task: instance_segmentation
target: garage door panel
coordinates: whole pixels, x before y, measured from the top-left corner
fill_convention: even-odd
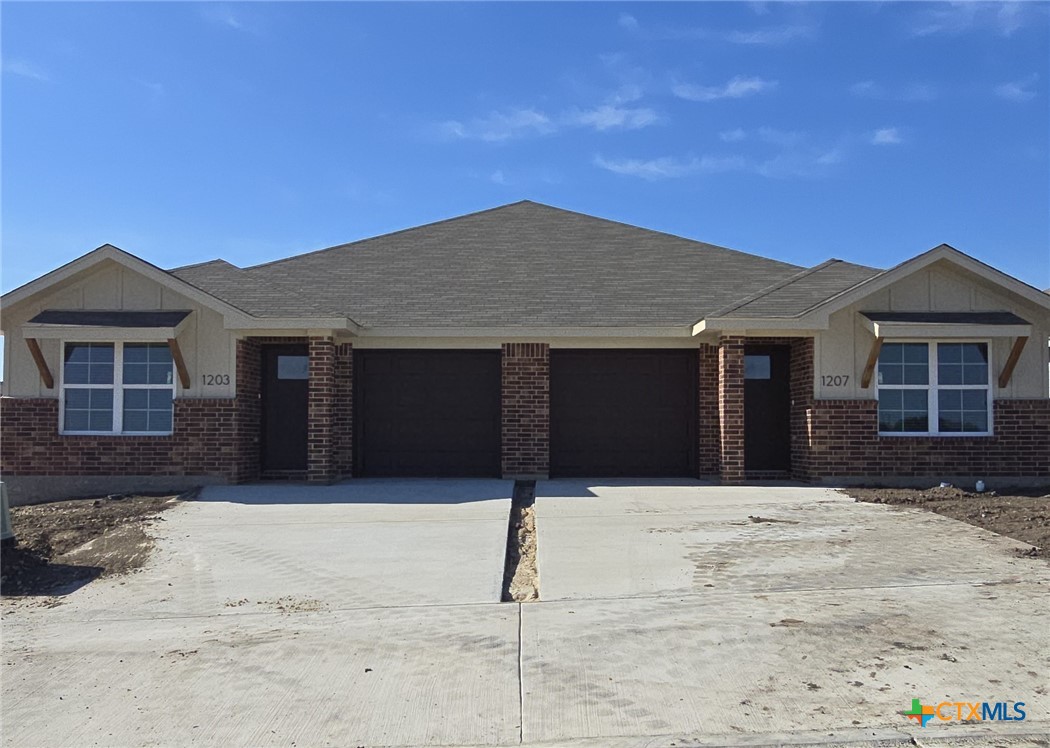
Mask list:
[[[499,474],[500,431],[500,369],[498,353],[493,351],[385,351],[358,351],[355,355],[355,447],[358,474],[401,476],[494,476]]]
[[[692,476],[696,473],[697,394],[697,353],[693,351],[644,350],[640,351],[579,350],[551,351],[551,474],[568,476]]]

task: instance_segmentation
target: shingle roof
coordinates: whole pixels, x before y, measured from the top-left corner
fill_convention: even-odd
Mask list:
[[[854,264],[836,259],[832,259],[781,281],[738,303],[717,311],[713,316],[756,318],[775,317],[792,317],[800,315],[817,304],[882,272],[878,269]]]
[[[521,202],[243,269],[220,260],[171,270],[175,275],[256,316],[346,315],[364,327],[589,327],[618,326],[635,327],[688,325],[720,309],[746,308],[745,314],[762,317],[806,308],[879,271],[839,261],[806,271],[801,267],[721,247],[527,201]]]
[[[181,279],[256,317],[325,316],[330,313],[325,306],[317,300],[308,296],[309,288],[299,288],[278,278],[257,276],[249,269],[239,268],[223,260],[212,261],[176,268],[168,272]]]

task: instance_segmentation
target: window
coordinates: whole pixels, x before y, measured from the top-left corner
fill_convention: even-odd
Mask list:
[[[61,432],[68,434],[86,433],[167,434],[173,431],[173,400],[175,391],[173,363],[169,346],[163,343],[65,343],[63,357],[61,415]]]
[[[879,430],[881,434],[991,434],[991,385],[990,380],[989,344],[985,342],[899,343],[883,343],[879,356],[877,385],[879,409]]]
[[[767,355],[745,355],[744,360],[744,379],[763,379],[767,380],[771,378],[771,356]]]

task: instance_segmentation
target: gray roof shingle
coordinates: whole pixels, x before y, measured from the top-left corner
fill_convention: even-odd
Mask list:
[[[710,316],[741,317],[746,318],[791,317],[800,315],[819,303],[883,272],[879,269],[853,264],[835,258],[781,281],[749,297],[718,311]]]
[[[648,327],[688,325],[714,312],[735,307],[755,316],[782,315],[814,304],[879,271],[839,261],[812,270],[742,252],[527,201],[521,202],[243,269],[218,261],[174,269],[171,273],[258,317],[344,315],[367,327]]]

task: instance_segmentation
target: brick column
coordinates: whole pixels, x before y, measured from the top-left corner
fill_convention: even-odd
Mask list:
[[[309,337],[308,431],[307,481],[311,483],[329,483],[336,477],[335,466],[334,431],[336,394],[335,377],[335,347],[332,337]]]
[[[504,477],[521,476],[547,476],[549,471],[549,345],[538,343],[504,343],[502,347],[502,473]]]
[[[238,483],[258,480],[260,471],[261,403],[260,397],[261,385],[261,347],[256,339],[246,338],[236,341],[236,392],[235,439],[237,446],[235,462],[230,478],[231,482]]]
[[[352,343],[341,343],[335,347],[334,391],[335,395],[333,429],[334,429],[335,471],[337,477],[351,477],[353,470],[353,357]]]
[[[698,385],[698,419],[699,448],[698,471],[699,476],[718,476],[720,472],[720,446],[721,442],[719,420],[719,348],[715,345],[701,344],[699,348]]]
[[[738,483],[744,481],[744,350],[745,338],[740,336],[724,336],[719,340],[718,359],[718,387],[720,438],[720,472],[723,483]]]

